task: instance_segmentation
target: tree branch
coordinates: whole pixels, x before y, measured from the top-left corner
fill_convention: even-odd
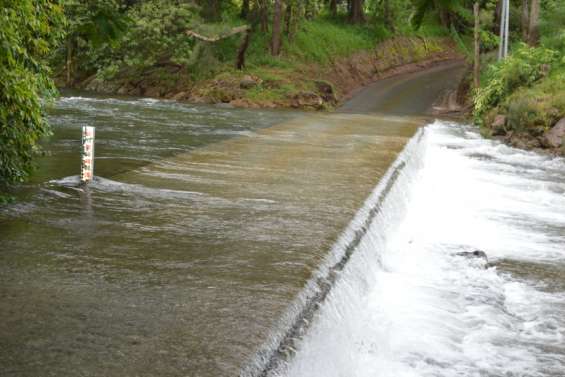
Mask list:
[[[186,34],[200,40],[207,42],[216,42],[222,39],[224,39],[233,35],[249,31],[251,28],[247,24],[242,26],[236,27],[229,31],[214,37],[210,37],[202,35],[192,30],[186,31]]]

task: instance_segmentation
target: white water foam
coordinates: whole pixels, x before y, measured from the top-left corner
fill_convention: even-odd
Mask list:
[[[378,376],[383,377],[454,376],[565,376],[565,292],[561,289],[545,290],[542,282],[520,278],[485,265],[484,260],[463,257],[456,253],[478,249],[486,251],[491,261],[504,260],[551,265],[565,270],[565,160],[516,150],[481,138],[474,130],[437,121],[426,128],[423,139],[403,154],[406,164],[370,227],[337,280],[290,361],[270,373],[283,376]],[[565,276],[560,276],[562,288]]]

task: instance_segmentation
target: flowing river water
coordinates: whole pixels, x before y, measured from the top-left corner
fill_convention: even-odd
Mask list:
[[[145,99],[95,97],[69,92],[57,102],[50,116],[55,132],[35,178],[16,192],[17,203],[0,209],[0,376],[445,376],[564,376],[565,366],[565,161],[520,151],[481,138],[473,128],[420,116],[444,88],[452,86],[459,67],[446,67],[424,73],[396,78],[366,89],[336,114],[224,109]],[[95,181],[85,189],[78,186],[80,128],[83,124],[97,126]],[[485,250],[490,260],[460,256],[458,252]]]

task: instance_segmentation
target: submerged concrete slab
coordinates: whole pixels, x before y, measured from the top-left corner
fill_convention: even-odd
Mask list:
[[[17,219],[3,218],[2,282],[0,315],[1,363],[9,374],[38,375],[47,369],[51,375],[226,376],[234,376],[270,335],[271,329],[288,307],[382,176],[420,124],[422,120],[345,114],[311,114],[169,158],[133,171],[93,182],[85,194],[66,187],[49,187],[59,195],[36,205],[28,219],[24,213]]]
[[[219,354],[209,355],[226,368],[212,371],[204,364],[198,375],[233,375],[237,370],[267,338],[271,329],[301,289],[401,150],[423,120],[365,115],[337,114],[327,115],[311,114],[258,132],[247,137],[236,138],[172,158],[115,178],[120,182],[142,186],[144,190],[156,190],[159,200],[170,202],[167,196],[190,192],[191,200],[159,206],[139,224],[139,228],[152,228],[156,217],[173,227],[187,259],[199,261],[189,271],[199,283],[191,288],[191,295],[206,306],[187,306],[185,315],[190,316],[185,347],[196,351],[203,344],[214,343]],[[156,249],[171,242],[160,237],[160,241],[154,240]],[[200,339],[197,344],[191,344],[189,337]],[[205,330],[213,323],[213,331]]]
[[[241,133],[236,137],[199,147],[188,153],[182,153],[130,171],[99,177],[84,193],[64,180],[39,187],[34,198],[7,213],[0,213],[0,301],[0,364],[5,375],[32,376],[234,376],[266,340],[275,324],[300,291],[411,136],[424,120],[415,118],[338,113],[301,115],[272,127]],[[400,78],[381,88],[382,98],[359,98],[366,104],[345,105],[343,111],[390,111],[414,106],[408,82]],[[133,114],[113,127],[123,130],[153,113],[166,118],[172,116],[159,108]],[[167,135],[183,136],[174,123],[168,127]],[[387,97],[386,90],[393,90],[399,96]],[[210,124],[205,132],[212,135],[214,124]],[[177,113],[180,120],[188,119],[181,113]],[[127,151],[136,151],[126,142]],[[110,162],[100,172],[110,170]]]

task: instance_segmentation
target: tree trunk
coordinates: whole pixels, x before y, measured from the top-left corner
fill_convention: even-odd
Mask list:
[[[365,19],[364,17],[364,13],[363,6],[364,0],[350,0],[350,10],[349,19],[351,23],[359,24],[357,23],[363,23]]]
[[[250,0],[243,0],[240,14],[240,18],[245,19],[247,19],[249,15],[250,9]]]
[[[334,18],[338,17],[337,16],[337,0],[330,0],[330,6],[329,4],[330,12],[331,16]]]
[[[475,1],[474,6],[474,15],[475,19],[474,32],[474,82],[475,89],[480,87],[480,37],[479,39],[480,33],[480,22],[479,3]]]
[[[524,41],[528,40],[529,18],[529,1],[527,0],[522,0],[522,7],[521,12],[522,10],[521,19],[521,23],[522,37]]]
[[[383,7],[384,21],[386,26],[390,31],[394,32],[395,30],[394,26],[393,19],[390,7],[390,0],[383,0]]]
[[[221,17],[221,3],[220,5],[221,0],[202,0],[198,3],[202,5],[201,15],[204,19],[208,21],[218,21]]]
[[[292,23],[293,11],[292,4],[288,3],[286,7],[285,24],[285,33],[290,41],[291,40],[293,36],[292,29]]]
[[[260,29],[263,33],[267,33],[268,31],[268,5],[266,0],[259,0],[260,25]]]
[[[531,0],[531,6],[529,22],[528,39],[528,43],[532,46],[538,45],[539,41],[539,24],[540,4],[540,0]]]
[[[236,67],[238,70],[242,70],[245,66],[245,54],[249,45],[250,37],[251,32],[248,29],[243,38],[238,51],[237,59],[236,63]]]
[[[69,38],[67,38],[67,45],[66,70],[66,83],[67,87],[70,87],[71,82],[72,68],[72,40],[69,36]]]
[[[501,16],[502,6],[502,2],[505,0],[498,0],[496,4],[494,15],[493,25],[493,29],[492,31],[493,33],[497,33],[500,27],[502,17]]]
[[[273,56],[277,56],[280,54],[281,46],[281,29],[282,7],[282,0],[275,0],[274,6],[273,17],[272,39],[271,44],[271,53]]]

